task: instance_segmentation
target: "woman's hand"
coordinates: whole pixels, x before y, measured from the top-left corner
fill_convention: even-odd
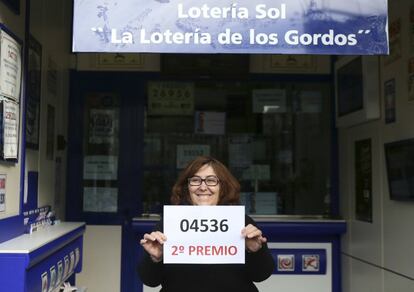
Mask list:
[[[156,231],[149,234],[146,233],[140,241],[140,243],[148,254],[150,255],[151,259],[155,262],[159,262],[162,260],[163,254],[163,245],[164,243],[167,239],[165,235],[161,232],[160,231]]]
[[[245,238],[246,250],[249,252],[256,252],[260,249],[261,249],[263,244],[267,242],[266,238],[262,236],[262,233],[260,229],[259,229],[255,226],[251,224],[248,224],[247,226],[242,229],[242,234]]]

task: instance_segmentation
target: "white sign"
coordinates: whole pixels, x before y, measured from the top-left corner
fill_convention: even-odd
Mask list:
[[[149,82],[148,87],[148,115],[192,115],[194,111],[194,87],[193,83],[185,82]]]
[[[244,206],[164,206],[164,230],[167,240],[164,244],[163,258],[164,262],[169,264],[176,263],[189,263],[206,264],[245,263],[245,240],[241,233],[245,225],[245,213]]]
[[[177,169],[183,169],[186,167],[188,163],[194,159],[199,156],[206,156],[210,155],[210,145],[201,145],[195,144],[193,145],[177,145],[177,151],[176,156],[177,154]]]
[[[114,213],[118,211],[118,189],[109,187],[83,187],[83,212],[110,212]]]
[[[89,144],[114,144],[116,137],[118,125],[118,114],[117,110],[109,109],[91,109],[90,113],[89,124]]]
[[[3,121],[4,129],[3,136],[4,134],[3,141],[4,145],[3,146],[3,159],[17,159],[18,155],[18,141],[19,135],[18,137],[19,129],[19,105],[15,102],[3,100]]]
[[[1,36],[0,73],[0,94],[8,97],[18,102],[20,98],[21,72],[21,46],[9,35],[5,31],[0,31]]]
[[[118,174],[118,156],[94,155],[91,156],[85,156],[84,161],[84,169],[83,178],[86,180],[117,180]]]

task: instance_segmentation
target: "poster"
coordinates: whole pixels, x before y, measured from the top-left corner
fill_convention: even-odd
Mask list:
[[[29,38],[28,66],[28,70],[26,86],[27,95],[26,104],[27,104],[26,111],[26,146],[31,149],[38,149],[39,145],[39,134],[40,112],[41,90],[41,76],[42,54],[42,46],[31,34]]]
[[[19,133],[19,120],[20,122],[19,113],[19,105],[12,101],[3,100],[1,103],[2,119],[2,127],[3,125],[2,133],[3,159],[18,159]]]
[[[356,219],[361,221],[372,222],[372,156],[371,139],[365,139],[363,140],[355,141],[355,147],[354,145],[355,155],[355,213]]]
[[[408,64],[408,99],[409,101],[413,101],[414,99],[414,57],[413,57],[409,59]]]
[[[224,112],[197,111],[196,111],[195,116],[195,133],[200,134],[223,135],[225,134],[225,129],[226,113]]]
[[[17,104],[20,100],[20,93],[22,69],[21,50],[21,46],[8,34],[4,30],[0,30],[0,40],[1,44],[0,59],[0,95],[5,96],[17,102]]]
[[[194,109],[194,84],[189,82],[148,82],[148,115],[193,115]]]
[[[117,180],[118,176],[118,156],[100,155],[93,155],[84,157],[83,178],[85,180]]]
[[[209,156],[210,154],[210,145],[196,144],[191,144],[187,145],[177,145],[176,154],[176,165],[177,169],[184,169],[187,165],[188,163],[194,159],[199,156]]]
[[[6,211],[6,174],[0,174],[0,213]]]
[[[83,212],[101,212],[116,213],[118,210],[118,189],[109,187],[83,187]]]
[[[389,80],[384,83],[384,97],[385,119],[385,123],[387,124],[392,123],[396,121],[396,85],[395,78]]]
[[[114,144],[115,139],[117,139],[118,131],[119,120],[118,109],[98,109],[94,108],[90,110],[89,117],[89,144]]]

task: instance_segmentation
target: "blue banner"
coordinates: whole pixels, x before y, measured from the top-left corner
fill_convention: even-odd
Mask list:
[[[166,53],[217,53],[280,54],[330,54],[371,55],[388,54],[387,0],[329,0],[266,0],[254,1],[242,0],[238,1],[230,0],[126,0],[116,1],[94,0],[74,0],[73,52],[143,52]]]

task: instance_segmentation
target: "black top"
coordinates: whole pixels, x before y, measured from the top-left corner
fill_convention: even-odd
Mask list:
[[[143,258],[139,264],[138,268],[138,272],[143,283],[148,286],[155,287],[161,284],[162,288],[159,292],[254,292],[259,291],[253,283],[265,280],[271,275],[274,268],[274,261],[266,244],[263,244],[262,248],[258,251],[254,253],[250,253],[246,252],[246,264],[172,264],[154,263],[151,259],[148,253],[144,252]],[[253,219],[246,215],[245,221],[245,225],[251,224],[256,225]],[[163,230],[160,224],[155,230]]]

